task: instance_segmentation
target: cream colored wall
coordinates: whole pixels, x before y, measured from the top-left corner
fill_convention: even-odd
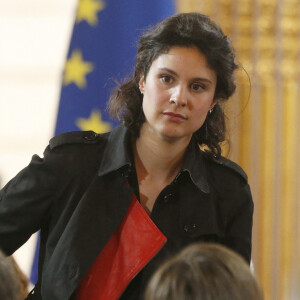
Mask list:
[[[77,0],[0,0],[0,186],[4,185],[8,180],[29,163],[31,156],[35,153],[42,155],[43,151],[54,131],[55,121],[60,89],[60,80],[73,24],[73,21]],[[17,251],[14,256],[24,272],[29,275],[35,241],[35,236],[30,241]]]

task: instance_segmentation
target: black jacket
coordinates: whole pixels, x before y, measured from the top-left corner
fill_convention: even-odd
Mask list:
[[[39,279],[32,299],[55,300],[68,300],[109,239],[118,227],[126,212],[132,197],[134,189],[125,183],[131,171],[135,171],[130,152],[130,135],[124,127],[120,126],[110,133],[98,135],[92,132],[78,132],[66,133],[53,138],[44,152],[44,158],[34,155],[30,164],[6,185],[0,192],[0,247],[8,256],[18,249],[37,230],[41,229],[41,239],[39,263]],[[156,262],[161,261],[192,242],[207,241],[217,242],[227,246],[240,254],[249,262],[251,258],[251,239],[253,204],[246,174],[238,165],[224,158],[217,160],[211,158],[198,148],[193,139],[187,150],[183,168],[174,180],[174,187],[166,187],[159,196],[153,208],[151,218],[162,232],[167,236],[168,242],[155,258]],[[170,188],[174,188],[175,201],[163,201],[170,192]],[[155,268],[150,264],[146,267],[147,279],[151,275]]]

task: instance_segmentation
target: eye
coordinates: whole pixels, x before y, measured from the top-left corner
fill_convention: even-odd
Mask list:
[[[200,84],[194,83],[191,85],[192,90],[197,91],[202,90],[202,86]]]
[[[172,83],[173,82],[173,78],[169,75],[162,75],[161,74],[160,79],[163,83]]]
[[[192,90],[197,92],[201,91],[205,89],[205,85],[198,83],[193,83],[192,82],[191,87]]]

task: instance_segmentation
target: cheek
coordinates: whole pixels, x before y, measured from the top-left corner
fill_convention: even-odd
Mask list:
[[[199,124],[200,122],[200,125],[201,127],[204,122],[207,116],[207,112],[206,111],[202,111],[200,112],[194,117],[198,118],[196,120]]]
[[[195,122],[199,123],[200,127],[203,124],[206,118],[210,108],[208,105],[203,105],[194,109],[194,114]]]
[[[199,115],[206,115],[208,112],[213,102],[211,99],[198,99],[198,101],[195,101],[194,100],[192,109]]]
[[[155,103],[152,98],[153,97],[149,97],[149,95],[145,95],[143,100],[142,105],[143,111],[146,118],[147,119],[151,118],[151,116],[153,113],[155,109]]]
[[[196,131],[200,129],[203,125],[205,122],[207,115],[208,114],[204,112],[203,114],[203,111],[200,115],[200,113],[196,116],[195,117],[194,126],[193,124],[194,128],[194,131]]]
[[[165,100],[167,98],[164,92],[155,87],[151,88],[153,89],[147,91],[147,94],[144,95],[143,104],[146,107],[151,110],[154,110],[160,106]]]

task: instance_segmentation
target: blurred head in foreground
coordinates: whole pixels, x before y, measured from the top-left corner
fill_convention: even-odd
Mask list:
[[[221,300],[263,300],[263,296],[261,290],[257,281],[251,272],[247,263],[236,253],[220,245],[202,243],[204,244],[196,244],[189,246],[174,257],[161,266],[151,279],[147,288],[145,296],[145,300]]]
[[[19,280],[18,275],[10,258],[4,256],[4,255],[0,250],[0,300],[20,300],[20,284]]]

